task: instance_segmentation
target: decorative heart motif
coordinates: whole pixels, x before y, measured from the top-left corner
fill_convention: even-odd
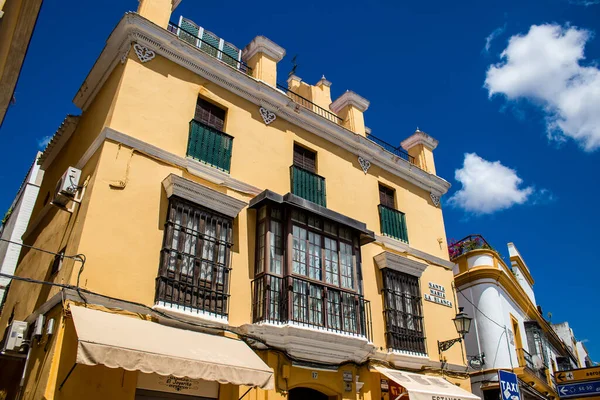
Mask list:
[[[360,156],[358,157],[358,161],[365,174],[367,174],[367,172],[371,165],[370,161],[366,160]]]
[[[430,192],[430,196],[433,202],[436,207],[439,207],[440,201],[440,197],[431,193]]]
[[[264,121],[266,125],[268,125],[273,122],[276,118],[276,114],[262,107],[260,107],[259,110],[260,114]]]
[[[139,60],[143,63],[145,63],[153,59],[156,55],[154,51],[137,43],[133,46],[136,54]]]

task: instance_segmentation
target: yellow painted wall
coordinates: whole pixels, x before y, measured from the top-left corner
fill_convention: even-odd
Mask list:
[[[105,125],[182,157],[186,151],[189,126],[198,94],[228,110],[224,131],[234,137],[231,176],[254,186],[284,194],[290,191],[289,167],[292,163],[293,143],[297,142],[317,152],[318,173],[326,178],[328,208],[366,223],[368,228],[379,234],[378,182],[396,189],[397,208],[406,214],[410,246],[446,260],[448,256],[441,208],[434,207],[427,192],[373,165],[365,175],[358,163],[356,155],[331,144],[311,133],[280,118],[268,126],[262,121],[257,106],[159,56],[142,65],[131,52],[127,63],[118,66],[84,115],[75,133],[53,166],[47,171],[33,217],[41,210],[45,193],[51,190],[68,165],[74,165]],[[57,251],[64,237],[71,239],[67,254],[84,253],[88,259],[80,280],[83,288],[152,306],[168,201],[160,182],[172,173],[200,183],[247,202],[252,197],[207,182],[177,168],[112,142],[105,142],[84,169],[83,178],[90,175],[90,182],[83,205],[74,216],[53,209],[27,243]],[[230,325],[238,325],[251,322],[251,281],[254,264],[255,212],[244,209],[235,221],[231,279]],[[386,349],[381,294],[381,276],[372,258],[384,250],[380,244],[373,243],[362,247],[365,298],[371,301],[375,346]],[[452,320],[456,309],[423,301],[429,359],[438,360],[437,341],[453,338],[456,334]],[[98,372],[91,367],[77,368],[80,379],[97,388],[90,398],[130,396],[132,384],[128,374],[111,370]],[[8,311],[16,304],[21,319],[46,300],[53,290],[32,296],[25,284],[15,284],[7,303]],[[44,278],[52,257],[24,253],[21,265],[23,275]],[[438,266],[430,266],[421,279],[422,293],[428,292],[428,281],[444,285],[449,295],[453,279],[452,272]],[[56,277],[57,281],[75,283],[78,267],[72,264]],[[64,376],[73,350],[65,350],[58,362],[57,376]],[[460,346],[455,346],[445,354],[449,363],[463,364]],[[64,343],[70,349],[74,340],[72,328],[67,322]],[[100,379],[122,382],[110,389],[96,383]],[[110,185],[120,181],[126,182],[125,187],[117,189]],[[303,371],[293,377],[305,385]],[[79,396],[77,390],[64,387],[71,396]],[[7,317],[4,312],[0,326],[5,326]],[[275,398],[270,392],[265,398]]]

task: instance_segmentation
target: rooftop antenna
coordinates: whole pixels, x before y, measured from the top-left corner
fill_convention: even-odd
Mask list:
[[[297,61],[296,63],[297,55],[296,55],[292,58],[291,63],[292,61],[292,70],[289,72],[288,77],[290,77],[293,75],[295,75],[296,70],[298,66]]]

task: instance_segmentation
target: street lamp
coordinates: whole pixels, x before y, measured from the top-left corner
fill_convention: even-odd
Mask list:
[[[463,312],[463,307],[459,307],[459,312],[453,320],[457,331],[460,336],[458,338],[440,342],[438,340],[438,350],[441,358],[443,352],[447,350],[452,347],[455,343],[460,342],[469,331],[471,326],[472,319],[467,314]]]

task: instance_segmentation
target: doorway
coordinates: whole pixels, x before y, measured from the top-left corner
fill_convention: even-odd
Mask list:
[[[316,390],[308,388],[301,387],[299,388],[295,388],[289,391],[288,399],[291,400],[329,400],[328,396]]]

